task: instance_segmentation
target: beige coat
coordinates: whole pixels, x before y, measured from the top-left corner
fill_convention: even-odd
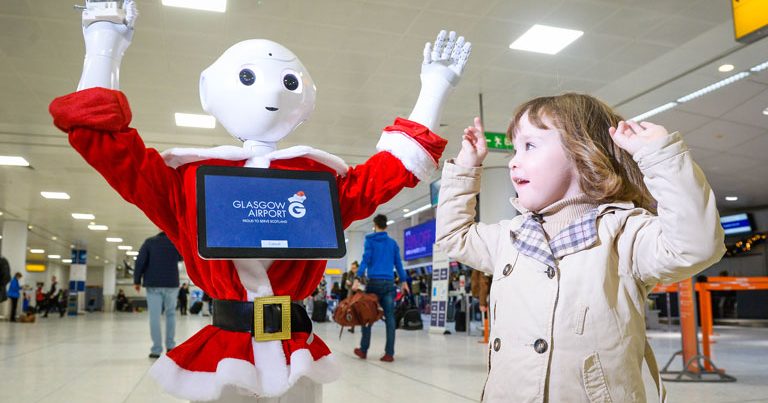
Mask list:
[[[627,203],[610,203],[598,207],[596,243],[556,260],[555,269],[548,274],[546,265],[519,252],[510,241],[510,231],[519,229],[529,212],[495,224],[474,223],[475,196],[480,190],[481,168],[463,168],[447,161],[443,172],[437,216],[437,245],[452,258],[493,275],[490,310],[492,323],[488,354],[489,373],[484,390],[484,401],[493,402],[646,402],[646,395],[641,372],[646,343],[644,311],[648,292],[659,282],[668,283],[686,279],[718,261],[725,251],[714,195],[701,170],[693,161],[680,135],[674,133],[639,150],[634,157],[643,173],[649,190],[658,202],[658,216]]]

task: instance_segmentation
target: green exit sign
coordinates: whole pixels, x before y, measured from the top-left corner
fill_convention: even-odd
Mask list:
[[[489,151],[504,151],[506,152],[515,150],[511,141],[507,138],[506,133],[490,132],[485,131],[484,135],[485,133],[487,147]]]

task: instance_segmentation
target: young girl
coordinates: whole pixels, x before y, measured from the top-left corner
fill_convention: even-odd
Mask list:
[[[659,282],[667,283],[687,279],[720,259],[724,252],[723,235],[713,193],[699,167],[694,163],[679,133],[668,134],[664,127],[650,123],[625,122],[605,104],[588,95],[568,94],[534,99],[519,107],[507,132],[517,152],[509,164],[511,181],[519,197],[510,201],[521,214],[495,224],[474,223],[475,197],[480,190],[482,163],[487,154],[481,120],[465,130],[458,158],[445,163],[437,215],[437,243],[450,257],[493,275],[490,310],[492,323],[489,347],[489,372],[484,391],[485,402],[646,402],[641,369],[644,356],[658,381],[656,364],[646,340],[644,316],[647,293]],[[665,398],[662,387],[658,399]]]

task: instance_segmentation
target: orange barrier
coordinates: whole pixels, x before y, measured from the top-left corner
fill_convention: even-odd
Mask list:
[[[757,290],[768,290],[768,277],[708,277],[706,282],[696,282],[695,289],[699,294],[699,309],[701,325],[702,339],[702,353],[708,359],[704,361],[705,369],[709,371],[713,370],[711,363],[711,345],[713,342],[710,337],[713,335],[713,327],[711,293],[713,291],[734,291]],[[657,285],[652,291],[652,293],[668,293],[679,292],[679,288],[678,284],[671,284],[667,285]],[[685,332],[681,325],[681,332],[684,336],[691,332]],[[686,344],[684,339],[684,350]],[[683,362],[687,362],[686,357]]]

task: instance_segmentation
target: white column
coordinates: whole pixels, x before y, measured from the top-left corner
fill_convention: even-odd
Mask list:
[[[26,253],[28,230],[26,222],[15,220],[5,220],[2,229],[2,245],[0,249],[0,255],[6,258],[10,267],[10,271],[11,279],[19,271],[22,275],[26,275]],[[0,304],[0,311],[5,317],[9,317],[10,313],[10,301]],[[17,306],[17,317],[21,311],[22,303],[21,298]],[[27,279],[22,278],[21,284]]]
[[[349,265],[354,261],[358,261],[358,264],[361,260],[363,251],[365,235],[366,233],[362,231],[347,231],[345,235],[349,240],[346,246],[347,248],[347,259],[346,257],[347,264],[345,268],[345,272],[349,269]]]
[[[107,243],[105,248],[104,255],[103,289],[103,308],[104,312],[112,312],[114,305],[112,300],[115,294],[116,280],[116,270],[117,248],[115,244]]]
[[[480,220],[485,223],[496,223],[500,221],[514,217],[517,213],[509,202],[510,198],[516,196],[509,175],[509,169],[505,167],[491,167],[483,169],[481,182],[480,203]]]

